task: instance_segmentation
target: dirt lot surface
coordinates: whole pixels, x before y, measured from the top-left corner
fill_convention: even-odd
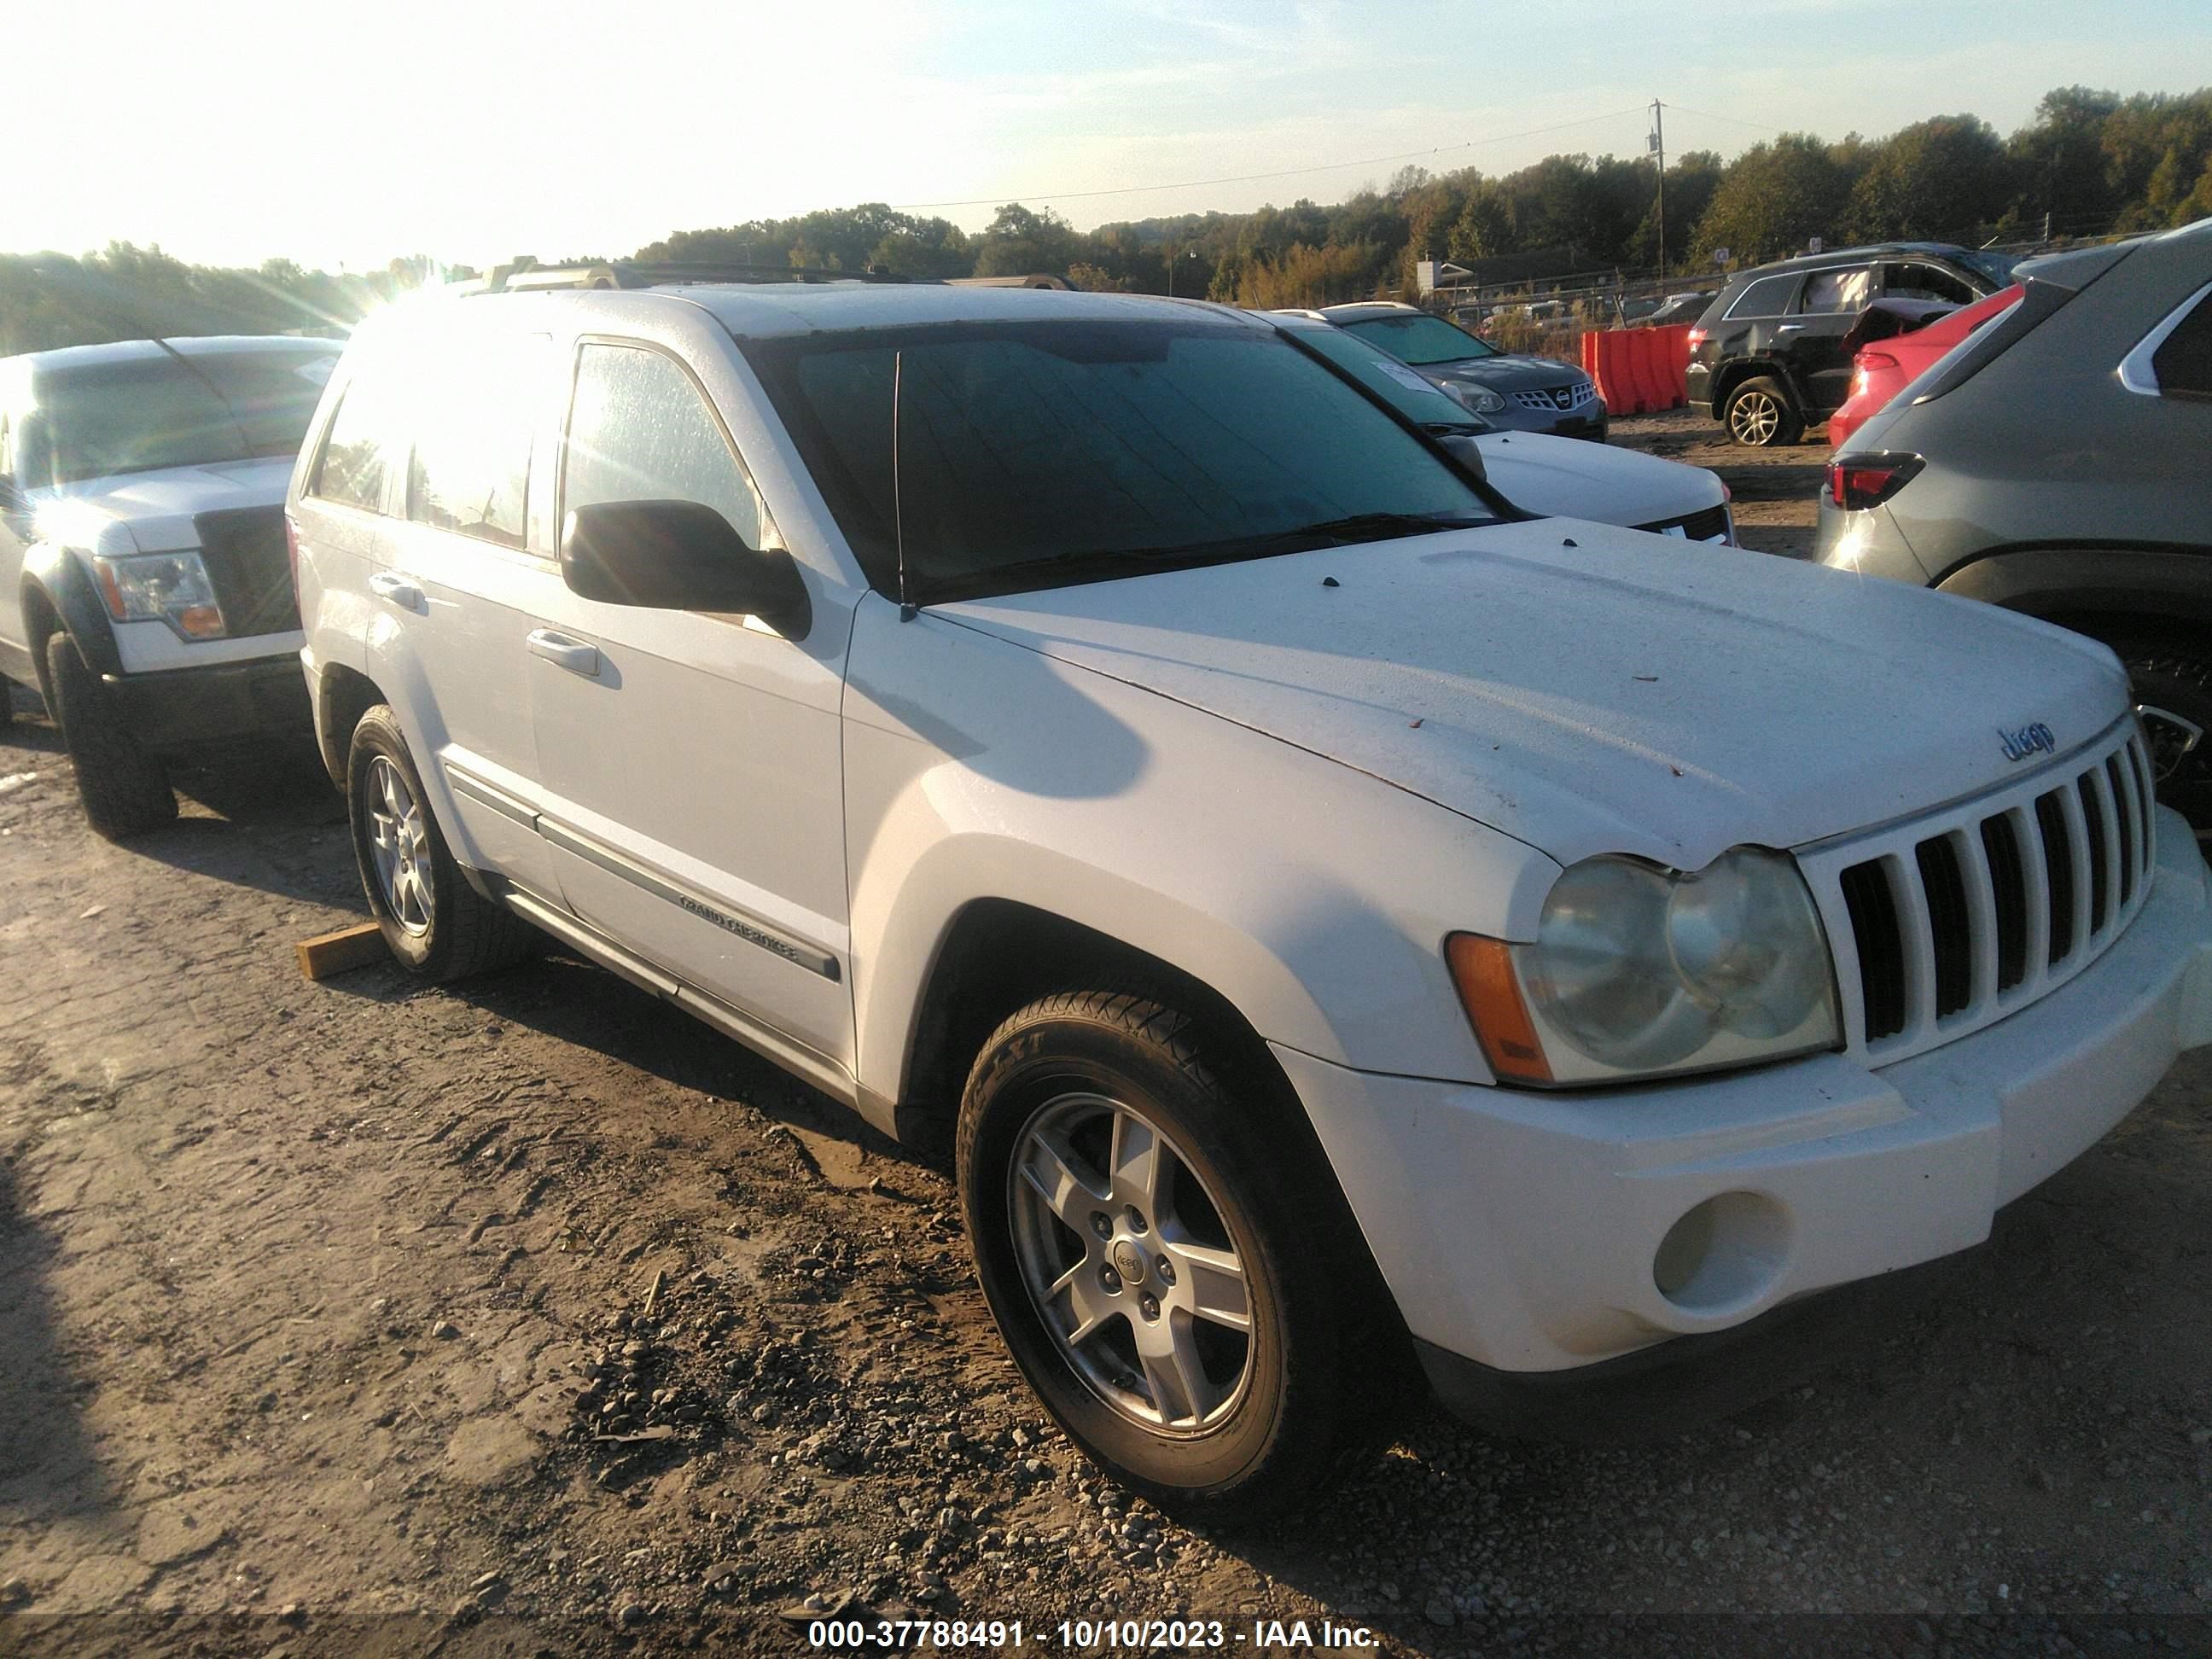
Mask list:
[[[54,732],[21,690],[0,742],[0,1648],[36,1654],[803,1652],[814,1613],[1023,1621],[1030,1648],[1057,1649],[1061,1619],[1189,1614],[1222,1620],[1228,1650],[1284,1651],[1256,1619],[1364,1626],[1396,1654],[2212,1650],[2212,1050],[2191,1056],[2109,1140],[2010,1211],[1934,1297],[1843,1354],[1820,1379],[1731,1421],[1622,1449],[1504,1442],[1424,1414],[1330,1498],[1257,1536],[1197,1536],[1106,1487],[1047,1425],[1003,1354],[969,1273],[949,1182],[736,1047],[598,969],[556,957],[455,990],[422,990],[381,963],[319,986],[301,979],[292,946],[362,912],[337,803],[318,778],[271,760],[190,775],[182,821],[126,847],[88,833]]]
[[[1813,556],[1816,500],[1831,452],[1823,427],[1814,428],[1800,444],[1748,449],[1729,441],[1723,428],[1699,409],[1685,409],[1659,414],[1616,417],[1609,427],[1612,443],[1717,471],[1733,493],[1735,514],[1741,544],[1757,550],[1801,559]]]

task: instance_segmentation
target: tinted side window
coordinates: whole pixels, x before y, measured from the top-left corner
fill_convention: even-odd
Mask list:
[[[437,352],[434,393],[414,410],[414,446],[409,470],[407,514],[411,520],[515,548],[524,545],[526,507],[537,397],[545,383],[543,367],[550,337],[491,335],[450,342],[450,349]]]
[[[748,547],[763,547],[763,513],[757,494],[695,383],[673,359],[646,348],[587,343],[580,352],[562,482],[562,512],[604,501],[680,500],[706,504],[722,513]]]
[[[1783,315],[1788,309],[1792,295],[1802,278],[1792,272],[1757,279],[1749,284],[1726,311],[1728,319]]]
[[[386,364],[373,363],[364,365],[346,388],[331,425],[310,489],[313,495],[374,512],[382,510],[386,482],[398,427],[392,401],[392,384]]]
[[[2171,331],[2152,356],[2152,368],[2161,395],[2190,398],[2212,398],[2212,294],[2200,299],[2184,319]]]
[[[1891,264],[1882,267],[1882,292],[1887,297],[1941,301],[1963,306],[1972,304],[1978,297],[1965,281],[1936,267],[1916,263],[1906,264]]]
[[[1868,267],[1818,271],[1808,276],[1801,310],[1807,314],[1855,313],[1865,310],[1870,295],[1871,272]]]

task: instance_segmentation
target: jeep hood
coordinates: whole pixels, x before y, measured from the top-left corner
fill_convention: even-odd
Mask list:
[[[80,481],[34,494],[37,533],[41,538],[101,551],[168,551],[200,546],[194,515],[215,509],[283,505],[295,458],[288,455],[162,469]],[[118,545],[118,536],[127,538],[127,545]]]
[[[1210,713],[1359,770],[1516,837],[1563,862],[1615,851],[1694,870],[1738,842],[1788,848],[1919,811],[2016,776],[2001,734],[2040,720],[2064,753],[2100,734],[2127,708],[2125,678],[2106,647],[2045,624],[1972,601],[1755,553],[1551,518],[935,606],[931,613]]]

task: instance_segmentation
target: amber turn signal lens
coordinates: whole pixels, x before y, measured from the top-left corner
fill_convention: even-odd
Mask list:
[[[1446,959],[1467,1015],[1493,1072],[1503,1080],[1548,1084],[1553,1077],[1524,1003],[1505,941],[1461,932],[1449,936],[1445,943]]]

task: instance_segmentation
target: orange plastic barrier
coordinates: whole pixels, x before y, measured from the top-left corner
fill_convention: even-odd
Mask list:
[[[1587,331],[1582,337],[1582,366],[1592,378],[1610,413],[1622,416],[1680,407],[1686,403],[1687,327],[1675,326],[1634,330]]]

